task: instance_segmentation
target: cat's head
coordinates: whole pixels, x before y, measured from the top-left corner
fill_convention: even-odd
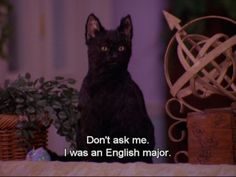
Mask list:
[[[86,43],[88,47],[89,69],[95,69],[104,68],[102,69],[111,68],[118,68],[126,70],[128,65],[131,54],[131,43],[133,32],[132,23],[130,15],[128,15],[120,20],[120,25],[114,30],[106,30],[101,24],[98,18],[93,14],[89,14],[86,25],[86,31],[85,35],[86,39]]]

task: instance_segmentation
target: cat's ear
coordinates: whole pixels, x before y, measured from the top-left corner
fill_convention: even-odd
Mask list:
[[[95,38],[98,32],[103,31],[101,30],[105,30],[104,29],[101,24],[99,20],[94,14],[90,14],[87,19],[86,28],[86,34],[85,32],[86,41],[87,41],[92,38]]]
[[[118,28],[119,31],[127,36],[129,40],[131,40],[133,35],[133,29],[131,17],[130,15],[125,16],[127,17],[122,18],[120,24]]]

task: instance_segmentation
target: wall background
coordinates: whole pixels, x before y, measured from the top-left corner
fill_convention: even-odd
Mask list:
[[[162,26],[162,12],[165,8],[166,4],[164,0],[131,0],[127,1],[123,0],[100,0],[98,1],[92,0],[24,0],[18,1],[12,0],[14,7],[13,19],[15,26],[15,37],[11,64],[15,69],[8,71],[6,77],[2,78],[0,77],[1,81],[6,78],[14,78],[19,73],[31,72],[34,77],[44,76],[48,78],[58,75],[76,78],[78,90],[87,71],[87,50],[85,44],[84,33],[87,16],[91,13],[95,13],[102,23],[105,28],[116,28],[119,24],[122,17],[128,14],[132,17],[134,29],[133,48],[133,54],[129,66],[129,70],[133,78],[143,91],[148,111],[155,127],[156,145],[157,148],[166,148],[167,134],[164,113],[165,91],[165,83],[163,71],[163,60],[162,56],[163,48],[161,32]],[[56,134],[54,127],[51,127],[49,134],[49,148],[61,154],[68,145],[63,138]],[[162,162],[166,159],[156,159],[155,162]]]

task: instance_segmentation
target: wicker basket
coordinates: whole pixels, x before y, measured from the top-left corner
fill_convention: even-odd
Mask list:
[[[13,115],[1,115],[0,113],[0,160],[20,160],[25,159],[27,152],[28,151],[19,144],[20,143],[21,139],[17,137],[16,132],[17,128],[16,127],[17,122],[20,120],[19,116]],[[46,129],[41,133],[35,132],[34,135],[35,138],[33,146],[36,148],[43,146],[46,147],[47,145],[47,129]]]

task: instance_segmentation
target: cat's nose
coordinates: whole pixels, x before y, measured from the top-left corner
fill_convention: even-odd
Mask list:
[[[117,53],[112,53],[111,57],[112,59],[116,59],[118,57]]]

